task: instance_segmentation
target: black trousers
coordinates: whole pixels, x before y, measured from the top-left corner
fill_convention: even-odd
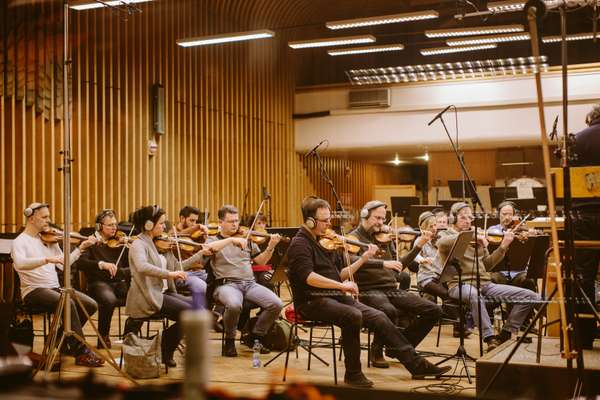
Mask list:
[[[584,292],[591,301],[594,306],[595,303],[595,281],[600,261],[600,250],[596,249],[580,249],[576,248],[574,257],[575,265],[575,273]],[[574,236],[574,240],[600,240],[600,211],[595,206],[579,207],[571,212],[572,217]],[[577,322],[579,344],[583,348],[591,350],[596,331],[596,320],[592,318],[580,318]],[[576,299],[577,303],[577,310],[582,313],[591,313],[588,304],[584,301],[583,296],[578,295]]]
[[[162,344],[164,355],[171,357],[176,349],[182,337],[182,332],[180,326],[180,316],[181,312],[192,307],[192,299],[188,297],[175,293],[165,293],[163,296],[163,304],[160,311],[157,315],[165,316],[170,320],[176,322],[163,331]]]
[[[351,374],[361,371],[360,354],[360,331],[362,326],[368,327],[381,337],[384,344],[398,355],[398,359],[404,364],[414,363],[417,357],[413,347],[383,312],[358,302],[349,296],[315,298],[298,306],[299,313],[306,319],[331,323],[341,328],[343,338],[342,343],[345,359],[346,374]]]
[[[60,298],[60,290],[57,288],[53,289],[43,288],[36,288],[23,299],[25,303],[37,309],[52,313],[54,312]],[[85,339],[82,326],[88,321],[85,314],[74,299],[70,299],[71,323],[71,330],[77,334],[83,339]],[[75,294],[81,302],[87,313],[90,316],[96,312],[97,308],[97,303],[91,298],[83,293],[75,290]],[[68,340],[68,345],[72,353],[78,353],[82,348],[79,343],[71,336]]]
[[[98,281],[88,284],[88,291],[90,295],[98,304],[98,310],[99,314],[98,319],[98,330],[102,336],[108,336],[110,332],[111,321],[113,314],[115,308],[120,305],[124,305],[128,290],[126,282],[110,282],[112,283]]]
[[[422,287],[422,290],[426,293],[431,295],[435,297],[440,297],[444,301],[449,300],[448,290],[445,286],[436,280],[432,280]]]
[[[398,325],[400,318],[405,315],[412,316],[410,324],[405,329],[403,334],[413,347],[416,347],[426,336],[442,316],[442,311],[441,307],[431,301],[412,294],[402,289],[391,289],[387,290],[370,290],[361,292],[360,301],[367,305],[384,312],[394,325]],[[374,340],[374,344],[380,345],[384,342],[381,334],[375,332]]]

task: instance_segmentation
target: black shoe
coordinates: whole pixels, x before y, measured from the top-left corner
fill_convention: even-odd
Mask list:
[[[237,353],[235,345],[235,339],[225,339],[224,347],[223,348],[222,352],[222,356],[229,357],[237,357]]]
[[[173,368],[177,366],[176,362],[174,360],[172,355],[170,358],[164,358],[163,360],[163,364],[170,368]]]
[[[350,374],[346,373],[344,379],[344,383],[351,386],[363,388],[370,388],[374,386],[373,382],[367,378],[361,371]]]
[[[370,361],[372,366],[376,368],[389,368],[389,363],[385,359],[383,355],[383,350],[382,346],[374,343],[372,343],[370,351]]]
[[[500,344],[501,344],[511,339],[511,332],[503,329],[496,337],[499,343]]]
[[[484,342],[487,343],[487,352],[490,352],[498,347],[501,343],[497,337],[497,336],[493,335],[495,336],[491,336],[484,339]]]
[[[104,336],[103,334],[102,338],[104,341],[106,345],[106,349],[111,349],[112,347],[111,341],[110,340],[110,336],[108,335]],[[100,339],[98,339],[97,344],[97,348],[99,349],[104,348]]]
[[[453,327],[453,337],[458,338],[460,337],[460,325],[458,324],[454,324]],[[468,338],[472,333],[472,331],[465,327],[465,328],[463,331],[463,336],[464,338]]]
[[[431,363],[424,358],[420,357],[413,362],[409,364],[404,364],[411,374],[412,378],[413,379],[417,380],[421,379],[425,379],[429,377],[433,377],[437,379],[448,371],[453,367],[449,366],[445,366],[439,367]]]

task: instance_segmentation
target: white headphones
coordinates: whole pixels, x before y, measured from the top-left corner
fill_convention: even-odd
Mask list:
[[[36,210],[46,207],[48,207],[48,204],[44,203],[42,203],[34,202],[24,209],[24,216],[27,218],[33,215]]]
[[[149,219],[145,221],[144,225],[144,229],[145,231],[149,231],[153,229],[155,225],[155,223],[150,219]],[[158,213],[160,209],[161,208],[157,205],[153,205],[152,218],[154,218]]]
[[[366,203],[363,207],[360,212],[360,216],[363,220],[368,218],[371,211],[372,210],[384,206],[387,210],[387,205],[384,203],[378,200],[374,200]]]
[[[448,216],[448,223],[453,225],[456,221],[457,215],[463,208],[469,207],[468,203],[462,202],[458,202],[453,204],[450,210],[450,212]]]

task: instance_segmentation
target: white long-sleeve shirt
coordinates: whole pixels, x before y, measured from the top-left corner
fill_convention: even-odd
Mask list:
[[[51,289],[61,287],[55,268],[63,269],[62,264],[46,263],[47,258],[64,255],[62,251],[57,243],[53,244],[46,244],[37,236],[33,237],[27,233],[23,232],[13,241],[11,255],[14,267],[19,275],[20,281],[21,295],[23,299],[32,291],[37,288],[47,288]],[[70,253],[70,262],[71,264],[77,260],[81,253],[78,248]]]

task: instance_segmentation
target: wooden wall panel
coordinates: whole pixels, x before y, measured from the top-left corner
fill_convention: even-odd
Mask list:
[[[464,162],[472,179],[474,179],[477,185],[494,185],[496,177],[496,150],[474,150],[464,151]],[[428,172],[428,179],[429,187],[442,185],[447,186],[447,180],[461,180],[461,174],[460,166],[453,152],[429,152],[430,158]]]

